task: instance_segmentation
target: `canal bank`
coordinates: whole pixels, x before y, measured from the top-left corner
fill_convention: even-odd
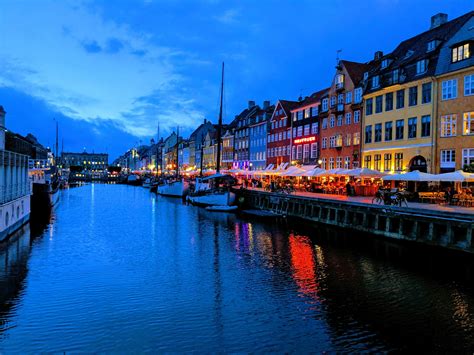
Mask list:
[[[0,282],[5,292],[0,300],[0,350],[6,353],[21,351],[27,353],[50,352],[182,352],[189,351],[270,352],[339,352],[424,350],[429,351],[468,351],[474,348],[474,293],[472,283],[453,278],[451,266],[458,258],[445,257],[444,273],[429,268],[424,258],[410,257],[411,249],[394,242],[372,239],[335,229],[283,220],[264,222],[256,218],[241,218],[237,215],[209,212],[202,208],[184,205],[181,200],[157,196],[140,187],[95,184],[63,191],[53,219],[36,238],[26,234],[11,244],[9,249],[0,251]]]
[[[423,208],[386,206],[369,203],[338,199],[312,197],[294,194],[293,195],[267,192],[259,190],[239,189],[235,191],[243,207],[273,212],[277,215],[292,217],[319,223],[368,233],[392,239],[417,242],[466,252],[474,253],[472,242],[474,227],[474,212],[467,209],[448,210],[429,208]]]

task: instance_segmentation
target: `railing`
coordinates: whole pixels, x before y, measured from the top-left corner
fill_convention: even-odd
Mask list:
[[[8,186],[0,186],[0,204],[3,204],[19,198],[25,196],[30,195],[31,193],[31,184],[29,181],[23,184],[16,184]]]
[[[0,166],[15,166],[20,167],[24,166],[27,167],[28,165],[28,156],[8,151],[2,150],[0,150]]]

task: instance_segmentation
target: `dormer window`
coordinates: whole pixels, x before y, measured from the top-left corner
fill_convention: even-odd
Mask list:
[[[427,47],[427,52],[431,52],[432,51],[436,48],[437,44],[437,41],[435,40],[431,40],[433,41],[428,42]]]
[[[453,63],[464,60],[470,58],[470,47],[469,43],[468,43],[461,45],[457,46],[452,49],[452,61]]]
[[[381,69],[385,69],[388,65],[389,63],[388,59],[384,59],[383,61],[382,59],[381,65]]]
[[[342,74],[338,74],[335,79],[335,84],[337,89],[343,88],[344,86],[344,75]]]
[[[368,78],[369,73],[368,72],[364,72],[363,80],[366,81]]]
[[[410,57],[414,54],[414,51],[412,50],[408,50],[405,55],[404,59],[406,59]]]
[[[375,75],[377,76],[372,77],[372,88],[376,88],[380,86],[379,77],[379,75]]]
[[[399,79],[399,69],[395,69],[394,71],[393,69],[392,76],[392,83],[398,83]]]
[[[417,62],[416,73],[417,75],[422,74],[426,72],[427,68],[428,61],[425,59],[424,59]]]

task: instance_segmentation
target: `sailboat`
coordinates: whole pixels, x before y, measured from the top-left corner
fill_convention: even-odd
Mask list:
[[[164,184],[157,186],[157,193],[164,196],[177,197],[181,198],[185,197],[189,190],[189,183],[179,176],[179,126],[177,130],[176,155],[176,173],[175,180],[171,181],[169,180],[164,182]]]
[[[233,177],[229,175],[224,175],[220,173],[221,153],[221,144],[223,101],[224,83],[224,63],[222,63],[222,72],[221,89],[220,102],[219,117],[217,131],[217,149],[216,174],[208,177],[199,179],[196,183],[196,188],[193,194],[187,196],[188,201],[194,205],[207,206],[218,206],[220,211],[230,210],[235,208],[229,208],[235,203],[235,193],[230,191],[230,181],[233,181]],[[202,174],[202,167],[201,169],[201,176]]]

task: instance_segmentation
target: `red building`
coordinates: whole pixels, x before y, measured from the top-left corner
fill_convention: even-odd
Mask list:
[[[321,166],[326,169],[341,168],[356,168],[360,167],[361,134],[363,83],[364,77],[369,69],[369,64],[359,63],[341,60],[336,68],[336,73],[332,84],[327,93],[321,97],[321,107],[319,115],[321,130],[321,153],[320,158],[322,162]]]
[[[283,163],[290,163],[291,139],[291,110],[299,103],[294,101],[279,100],[275,106],[275,109],[269,123],[267,139],[267,165],[272,164],[276,167]]]
[[[319,113],[322,96],[327,95],[328,89],[324,89],[313,94],[298,103],[291,111],[292,122],[291,123],[292,132],[291,153],[291,159],[294,164],[303,165],[317,165],[320,152],[320,130]]]

